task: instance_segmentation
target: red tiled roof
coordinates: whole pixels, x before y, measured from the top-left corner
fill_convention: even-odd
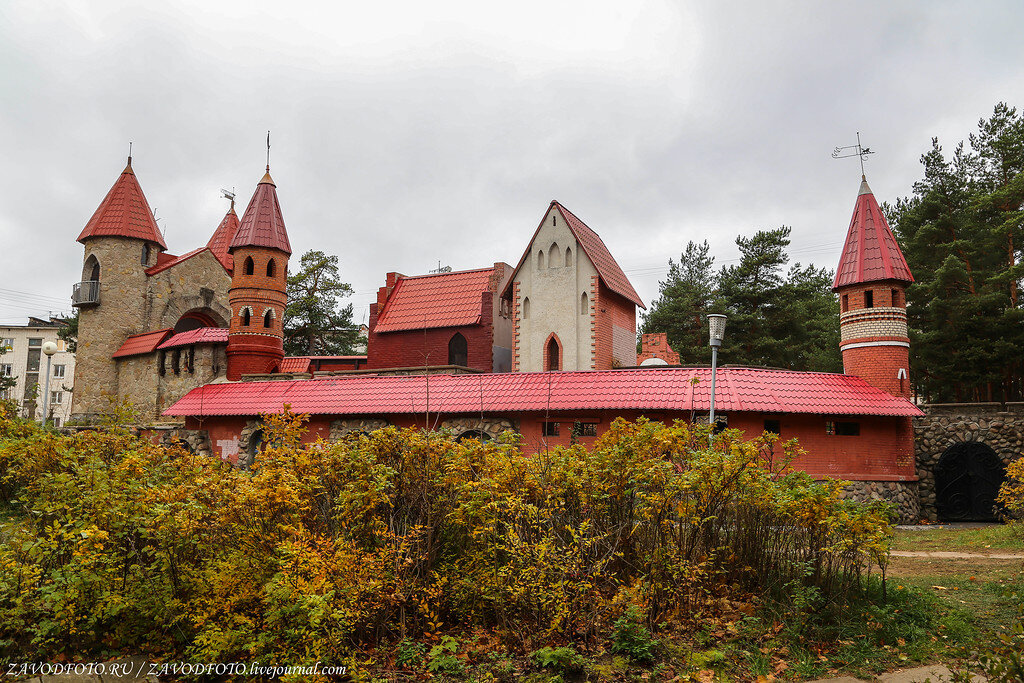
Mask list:
[[[207,247],[201,247],[180,256],[171,256],[168,258],[157,258],[157,264],[145,270],[147,275],[154,275],[179,264],[197,255],[202,252],[207,251]]]
[[[865,178],[861,185],[848,232],[833,284],[833,289],[851,285],[883,280],[894,280],[909,283],[915,281],[907,263]]]
[[[267,172],[258,185],[229,246],[229,251],[246,246],[258,246],[278,249],[290,255],[291,251],[286,229],[276,191],[276,186],[270,175],[268,165]]]
[[[206,245],[226,270],[230,272],[233,268],[233,258],[229,252],[229,247],[237,232],[239,225],[239,220],[234,210],[233,201],[232,206],[220,223]]]
[[[199,328],[175,334],[157,347],[157,349],[165,349],[195,344],[226,344],[228,341],[228,329],[224,328],[204,327]]]
[[[122,345],[112,356],[112,358],[118,358],[151,353],[156,350],[165,339],[172,334],[173,329],[165,329],[156,331],[132,335],[127,338]]]
[[[304,357],[286,357],[282,359],[279,372],[284,373],[304,373],[308,371],[310,363],[310,357],[306,356]]]
[[[646,307],[621,268],[597,233],[591,229],[581,220],[554,199],[550,206],[555,207],[597,270],[601,279],[608,288],[646,310]],[[511,288],[514,277],[530,254],[530,249],[544,222],[538,227],[530,241],[530,243],[516,267],[506,287],[506,292]]]
[[[323,379],[212,384],[193,390],[163,413],[168,416],[251,415],[280,412],[287,402],[295,412],[334,415],[361,414],[405,414],[425,412],[428,382],[431,413],[499,413],[525,411],[612,410],[706,411],[710,408],[710,368],[672,368],[574,372],[517,373],[415,376],[364,375],[327,377]],[[893,396],[851,375],[740,368],[720,368],[716,390],[716,408],[721,411],[775,412],[856,415],[916,416],[924,414],[906,399]]]
[[[130,156],[127,166],[115,182],[76,240],[82,242],[89,237],[118,236],[147,240],[156,244],[166,250],[166,245],[140,185],[131,167]]]
[[[394,287],[379,317],[374,331],[378,333],[386,332],[472,325],[479,324],[482,312],[482,293],[487,290],[493,268],[401,278]]]

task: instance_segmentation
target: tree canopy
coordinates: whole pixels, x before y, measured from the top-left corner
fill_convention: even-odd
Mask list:
[[[284,346],[286,355],[344,355],[353,353],[359,339],[358,328],[354,325],[352,317],[353,305],[342,306],[340,299],[353,293],[350,285],[341,281],[338,266],[338,257],[316,250],[310,250],[301,256],[299,272],[288,277],[287,284],[288,303],[284,317]]]
[[[660,283],[660,295],[644,318],[640,332],[666,332],[670,344],[684,364],[702,364],[710,361],[705,315],[716,311],[728,315],[728,329],[720,357],[724,363],[778,367],[799,370],[842,371],[839,349],[838,305],[831,291],[832,272],[809,265],[794,264],[787,270],[791,228],[784,226],[770,230],[761,230],[749,237],[738,236],[736,242],[742,256],[737,264],[723,267],[715,274],[708,244],[689,242],[677,262],[670,259],[668,278]]]
[[[1021,309],[1020,288],[1024,270],[1021,262],[1024,226],[1024,116],[1002,102],[996,105],[991,118],[979,120],[977,132],[955,146],[950,156],[934,137],[930,148],[921,158],[925,177],[913,185],[913,195],[897,201],[895,207],[884,207],[916,281],[908,289],[908,316],[912,344],[911,377],[920,395],[934,402],[1022,400],[1021,350],[1024,346],[1024,316]]]

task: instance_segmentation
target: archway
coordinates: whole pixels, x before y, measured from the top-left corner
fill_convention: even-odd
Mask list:
[[[491,441],[491,435],[480,430],[467,430],[455,438],[456,442],[462,442],[471,439],[475,439],[481,443],[485,443]]]
[[[91,254],[86,260],[83,267],[83,273],[82,277],[83,281],[100,281],[100,265],[98,260],[94,254]]]
[[[990,446],[977,440],[953,444],[943,453],[935,467],[936,505],[939,521],[993,521],[997,519],[995,512],[995,499],[1005,476],[1005,466]]]
[[[450,340],[448,346],[448,365],[468,366],[468,346],[466,338],[460,333],[456,333]]]
[[[226,327],[225,321],[219,320],[220,316],[208,309],[192,309],[183,314],[175,324],[174,329],[175,334],[204,327]]]

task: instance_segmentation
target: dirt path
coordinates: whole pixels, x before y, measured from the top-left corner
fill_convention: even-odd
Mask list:
[[[1024,560],[1024,554],[990,553],[975,553],[940,551],[891,551],[892,557],[909,557],[943,559],[986,559],[1009,560]]]

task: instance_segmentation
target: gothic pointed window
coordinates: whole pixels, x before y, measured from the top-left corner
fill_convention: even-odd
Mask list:
[[[548,265],[551,269],[562,267],[561,258],[561,252],[557,242],[553,242],[550,247],[548,253],[548,257],[549,261]]]
[[[580,305],[580,314],[585,315],[589,314],[589,303],[588,296],[586,292],[581,294]]]
[[[524,320],[529,319],[530,315],[530,302],[529,297],[525,297],[523,301],[522,308],[522,314],[521,318]]]
[[[573,257],[571,248],[567,247],[565,251],[565,261],[564,265],[567,267],[572,267],[572,259]]]
[[[545,370],[552,371],[556,371],[561,369],[561,349],[556,336],[552,334],[549,339],[545,349]]]
[[[538,270],[543,270],[545,267],[545,256],[543,250],[539,250],[537,256],[537,266]]]
[[[460,333],[456,333],[450,340],[448,346],[448,365],[468,366],[468,347],[466,338]]]

